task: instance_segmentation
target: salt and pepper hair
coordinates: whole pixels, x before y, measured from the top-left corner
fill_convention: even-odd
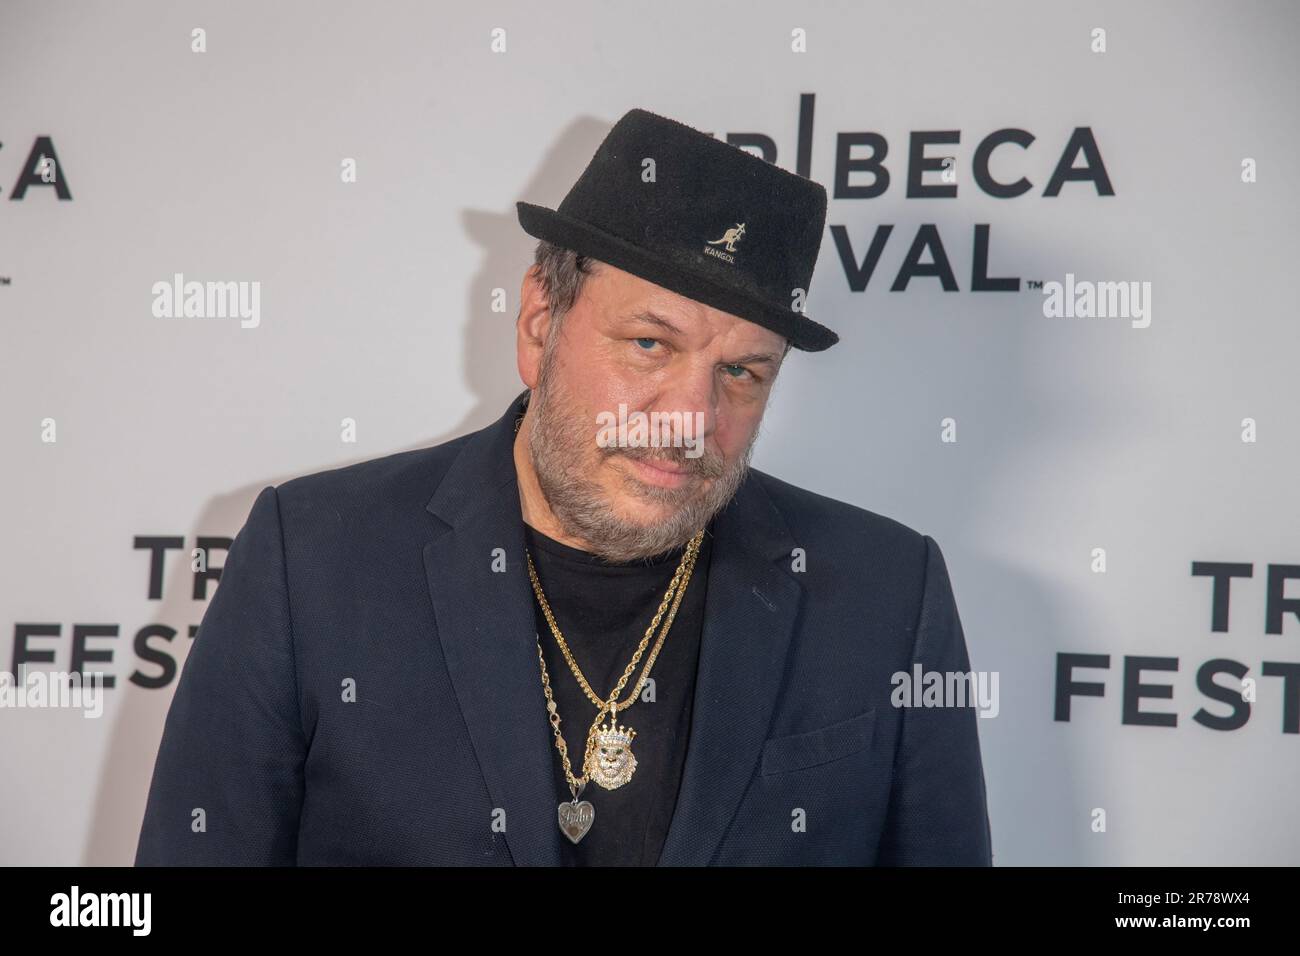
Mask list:
[[[553,343],[558,342],[558,332],[565,316],[577,301],[587,277],[596,272],[600,264],[597,260],[541,239],[537,245],[534,258],[548,303],[551,319],[547,337],[547,352],[554,348]]]

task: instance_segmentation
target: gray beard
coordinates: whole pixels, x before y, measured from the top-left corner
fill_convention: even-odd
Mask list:
[[[596,424],[581,419],[549,371],[550,362],[545,362],[531,401],[534,406],[530,438],[530,454],[541,491],[564,533],[587,542],[592,553],[614,563],[641,560],[683,546],[731,500],[747,475],[757,432],[740,458],[730,461],[703,445],[701,456],[688,458],[684,447],[599,447],[595,441]],[[713,481],[701,492],[698,480],[679,488],[660,488],[624,474],[624,484],[631,495],[676,506],[665,520],[645,525],[619,518],[607,493],[587,475],[586,461],[594,449],[602,462],[615,454],[641,460],[664,461],[691,471],[693,475]]]

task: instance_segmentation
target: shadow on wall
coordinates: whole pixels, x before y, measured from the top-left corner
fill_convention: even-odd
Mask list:
[[[510,401],[524,388],[516,369],[513,320],[517,314],[519,285],[531,263],[536,241],[520,229],[513,201],[503,213],[465,210],[461,219],[467,239],[482,249],[481,266],[468,286],[463,325],[464,371],[475,405],[458,423],[422,442],[391,451],[395,453],[434,446],[485,426],[499,418]],[[163,689],[144,689],[130,682],[125,668],[117,678],[114,723],[97,788],[88,839],[80,864],[87,866],[121,866],[133,863],[161,733],[179,674]],[[197,623],[196,608],[208,606],[191,600],[188,589],[174,584],[190,577],[189,549],[197,535],[221,534],[242,526],[260,490],[299,477],[299,473],[266,477],[208,501],[187,532],[186,549],[167,563],[165,581],[173,583],[165,591],[152,623],[180,629],[167,650],[181,664],[189,648],[188,624]],[[520,198],[554,207],[574,182],[613,123],[586,117],[574,120],[548,153]],[[492,291],[509,278],[505,287],[512,306],[507,314],[489,312]],[[156,677],[157,668],[131,657],[132,668]],[[323,464],[320,469],[346,467],[376,455]],[[438,410],[431,410],[430,421],[438,421]]]

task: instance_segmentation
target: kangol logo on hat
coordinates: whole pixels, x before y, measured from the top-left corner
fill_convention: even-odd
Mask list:
[[[707,244],[704,250],[706,254],[710,254],[729,262],[735,262],[732,257],[709,247],[725,242],[727,253],[735,252],[735,244],[743,237],[745,230],[745,223],[739,223],[733,228],[728,230],[720,239],[714,240]]]
[[[635,107],[618,120],[556,210],[522,201],[516,204],[521,227],[529,234],[599,260],[685,296],[775,331],[803,351],[821,351],[837,343],[839,335],[802,312],[814,271],[826,220],[827,192],[822,185],[682,123]]]

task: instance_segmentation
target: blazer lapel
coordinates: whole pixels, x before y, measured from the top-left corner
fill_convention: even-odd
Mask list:
[[[781,515],[751,472],[731,502],[716,518],[690,735],[678,800],[658,866],[702,866],[710,863],[753,775],[767,735],[803,590],[789,569],[795,543]]]
[[[552,742],[538,662],[533,597],[526,572],[522,515],[512,454],[515,420],[528,393],[522,393],[497,423],[469,436],[426,508],[444,524],[423,551],[426,574],[443,652],[457,698],[493,807],[505,810],[505,842],[516,865],[559,865],[561,860],[551,752]]]

